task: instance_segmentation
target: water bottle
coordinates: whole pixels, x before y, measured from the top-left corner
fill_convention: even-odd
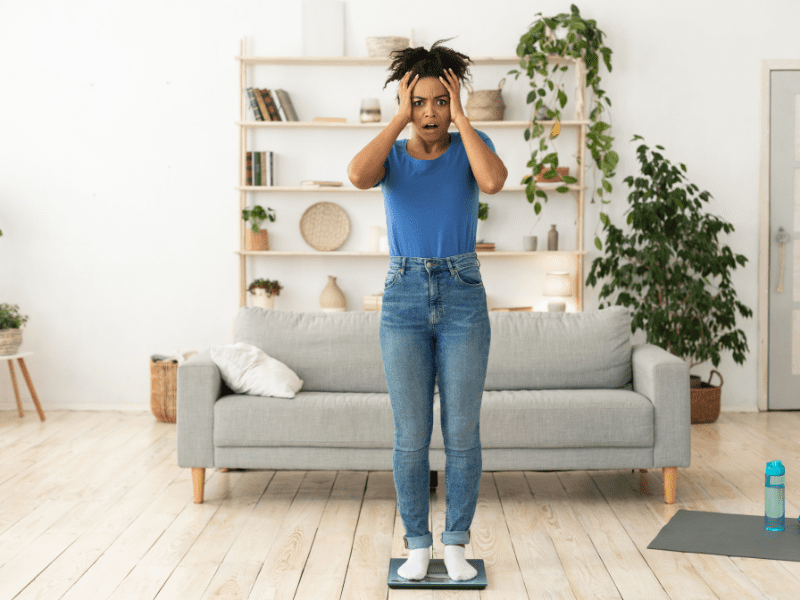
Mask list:
[[[780,460],[767,462],[766,471],[765,504],[765,529],[769,531],[785,531],[785,526],[784,520],[785,516],[785,469]]]

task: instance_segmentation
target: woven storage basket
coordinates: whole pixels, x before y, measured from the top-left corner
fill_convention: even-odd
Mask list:
[[[501,92],[506,79],[502,79],[499,84],[497,89],[493,90],[487,90],[473,91],[472,87],[467,83],[463,84],[468,93],[468,98],[465,107],[468,118],[472,121],[502,121],[504,116],[505,106]]]
[[[16,354],[22,343],[22,330],[19,328],[0,329],[0,356],[7,356]]]
[[[374,37],[367,37],[366,41],[369,57],[387,58],[393,50],[402,50],[409,47],[409,38],[396,36],[378,36]]]
[[[160,422],[176,423],[176,400],[178,363],[173,361],[151,361],[151,411]]]
[[[724,382],[720,373],[712,368],[708,383],[699,380],[699,378],[691,380],[691,385],[696,387],[691,387],[691,424],[711,423],[715,422],[719,417],[721,406],[721,389]],[[711,379],[716,372],[720,380],[720,385],[716,387],[710,385]]]

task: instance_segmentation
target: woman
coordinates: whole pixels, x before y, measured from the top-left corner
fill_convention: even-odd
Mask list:
[[[387,126],[349,163],[348,177],[355,186],[364,190],[380,184],[384,195],[391,257],[383,295],[380,331],[382,357],[394,418],[393,474],[409,557],[397,572],[403,578],[417,580],[426,577],[433,537],[428,527],[429,505],[429,447],[432,430],[434,383],[438,374],[442,427],[446,456],[446,530],[442,534],[445,564],[451,580],[470,580],[478,574],[463,556],[477,502],[482,465],[479,425],[480,408],[491,336],[486,296],[475,251],[479,190],[491,195],[501,190],[508,174],[489,137],[473,129],[461,106],[460,88],[468,73],[468,57],[442,45],[441,39],[428,50],[421,47],[394,52],[387,83],[399,79],[398,112]],[[396,140],[409,123],[413,126],[411,139]],[[448,133],[451,122],[459,131]]]

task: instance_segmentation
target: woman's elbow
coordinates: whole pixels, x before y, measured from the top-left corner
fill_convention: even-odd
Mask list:
[[[499,192],[503,189],[507,176],[507,172],[504,168],[504,172],[497,174],[498,176],[492,178],[480,186],[481,191],[489,195],[493,195]]]

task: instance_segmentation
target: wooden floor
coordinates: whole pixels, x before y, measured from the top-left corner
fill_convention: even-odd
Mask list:
[[[787,469],[786,518],[798,518],[800,479],[800,412],[723,413],[715,424],[692,426],[692,466],[678,471],[676,504],[664,504],[660,468],[641,475],[638,471],[484,472],[467,557],[485,560],[489,585],[484,591],[389,590],[386,583],[389,558],[403,556],[403,528],[397,507],[391,472],[317,471],[206,471],[205,503],[193,504],[190,470],[177,468],[175,427],[144,413],[57,411],[45,408],[47,419],[42,424],[32,410],[21,419],[15,411],[0,411],[0,599],[32,600],[169,599],[485,599],[509,600],[543,598],[608,599],[799,598],[800,563],[648,550],[648,544],[679,508],[763,516],[765,463],[780,458]],[[444,481],[440,473],[440,488],[431,496],[434,557],[442,557],[441,533],[445,518]]]

